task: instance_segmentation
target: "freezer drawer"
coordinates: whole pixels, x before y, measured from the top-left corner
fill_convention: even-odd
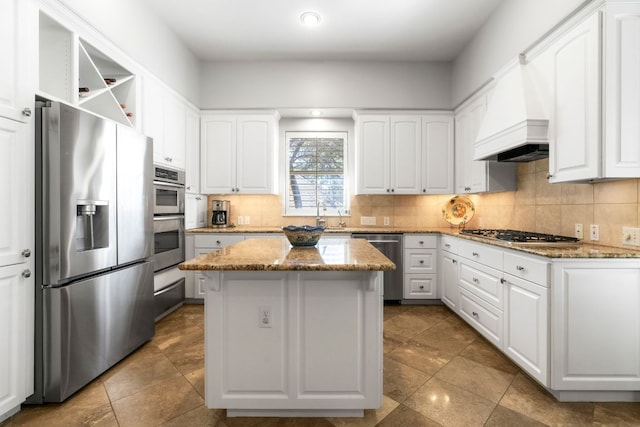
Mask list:
[[[44,401],[57,402],[64,400],[152,337],[154,332],[153,262],[146,262],[79,281],[62,287],[45,289],[43,295],[44,322],[43,329]]]

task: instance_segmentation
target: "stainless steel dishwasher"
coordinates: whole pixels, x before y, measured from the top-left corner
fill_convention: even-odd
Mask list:
[[[396,264],[396,271],[384,271],[384,301],[401,301],[403,298],[403,234],[368,234],[354,233],[351,238],[360,238],[365,239]]]

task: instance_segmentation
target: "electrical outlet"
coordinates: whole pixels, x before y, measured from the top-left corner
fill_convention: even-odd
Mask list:
[[[599,239],[599,225],[595,224],[591,224],[590,227],[590,240],[594,241],[598,241]]]
[[[636,246],[640,246],[640,229],[631,227],[623,227],[622,238],[622,243],[628,245]]]
[[[383,217],[383,223],[386,227],[387,226],[390,224],[389,217]]]
[[[585,238],[584,237],[583,230],[583,224],[579,223],[576,223],[575,226],[575,230],[574,234],[576,238],[581,239]]]
[[[245,216],[244,219],[244,225],[250,225],[250,216]]]
[[[239,225],[243,225],[243,218],[242,216],[238,216],[237,219],[237,224]]]
[[[362,216],[361,219],[361,225],[376,225],[376,217],[366,216]]]
[[[271,310],[269,306],[260,306],[259,309],[259,327],[264,328],[271,328],[272,326],[272,314]]]

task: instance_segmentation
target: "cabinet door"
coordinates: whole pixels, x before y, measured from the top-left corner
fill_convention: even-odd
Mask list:
[[[566,262],[554,264],[554,279],[552,288],[551,341],[554,346],[552,360],[551,389],[559,390],[640,390],[640,267],[637,262],[610,260],[591,260],[579,262]]]
[[[164,127],[163,140],[163,160],[168,164],[176,168],[185,169],[186,123],[186,107],[184,103],[172,95],[165,92],[163,108]]]
[[[456,312],[458,311],[458,256],[449,252],[443,251],[441,254],[441,271],[442,283],[441,300],[451,309]]]
[[[455,184],[456,192],[462,193],[479,192],[484,191],[486,186],[486,162],[480,161],[473,161],[473,146],[483,118],[486,111],[486,95],[482,95],[475,99],[456,113],[455,120],[455,171],[456,180]]]
[[[519,366],[545,386],[549,386],[549,362],[548,309],[548,288],[505,274],[506,297],[504,350]]]
[[[243,194],[269,194],[274,192],[274,167],[276,151],[274,142],[275,124],[275,118],[266,116],[238,116],[237,124],[236,192]]]
[[[423,116],[422,119],[422,193],[429,194],[450,194],[454,191],[453,156],[454,152],[453,147],[453,131],[454,129],[452,116]]]
[[[604,40],[604,74],[606,78],[604,84],[604,93],[605,153],[604,176],[618,178],[640,176],[640,129],[637,122],[640,115],[640,97],[637,92],[640,87],[640,4],[608,4],[604,24],[605,31]]]
[[[390,145],[389,122],[388,116],[368,116],[358,118],[356,126],[357,136],[356,144],[357,156],[357,194],[386,194],[390,192],[391,186],[389,178],[390,160]]]
[[[235,116],[229,115],[221,116],[202,116],[201,121],[201,192],[205,194],[224,194],[231,193],[236,187],[235,173],[236,153],[235,147],[236,133],[236,121]]]
[[[29,130],[27,125],[9,119],[0,119],[0,177],[2,184],[0,188],[0,199],[4,201],[0,210],[0,266],[21,263],[25,261],[26,251],[32,252],[34,250],[33,243],[33,180],[34,172],[32,159],[33,155],[33,142],[29,137]]]
[[[419,116],[393,116],[390,118],[391,158],[391,165],[389,171],[391,175],[391,192],[395,194],[418,194],[421,190],[421,146],[422,144],[420,118]]]
[[[201,198],[200,196],[191,194],[185,194],[185,228],[186,230],[198,227],[198,199]]]
[[[550,147],[549,164],[550,182],[558,182],[584,180],[601,176],[601,123],[600,110],[601,106],[600,91],[601,72],[600,67],[600,15],[596,13],[569,32],[552,45],[545,54],[552,57],[541,59],[548,64],[547,69],[553,90],[549,133],[550,137]]]
[[[163,87],[153,79],[149,77],[145,77],[143,83],[143,133],[153,139],[153,158],[155,163],[170,165],[164,158],[164,109],[163,104],[164,100]]]
[[[30,64],[30,59],[37,51],[36,41],[37,37],[37,11],[30,0],[8,0],[0,2],[0,55],[3,59],[3,64],[0,68],[0,117],[27,122],[30,113],[34,111],[34,100],[33,95],[36,85],[35,67]],[[30,109],[28,114],[24,109]]]
[[[29,320],[34,315],[33,308],[33,284],[23,275],[25,264],[17,264],[12,266],[0,268],[0,339],[3,343],[2,357],[0,357],[0,416],[19,405],[24,401],[27,395],[27,380],[33,381],[33,375],[28,375],[29,371],[33,372],[33,329],[26,326],[32,324]]]
[[[200,117],[198,111],[192,109],[187,106],[186,115],[186,132],[185,137],[186,141],[185,178],[185,189],[187,193],[200,194]]]

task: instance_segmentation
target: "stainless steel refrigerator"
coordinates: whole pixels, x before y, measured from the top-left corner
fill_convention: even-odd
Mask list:
[[[153,264],[149,259],[153,251],[152,192],[153,172],[151,140],[129,128],[61,103],[39,101],[36,115],[36,201],[36,247],[36,341],[35,392],[28,403],[59,402],[67,398],[152,337],[154,333]]]

